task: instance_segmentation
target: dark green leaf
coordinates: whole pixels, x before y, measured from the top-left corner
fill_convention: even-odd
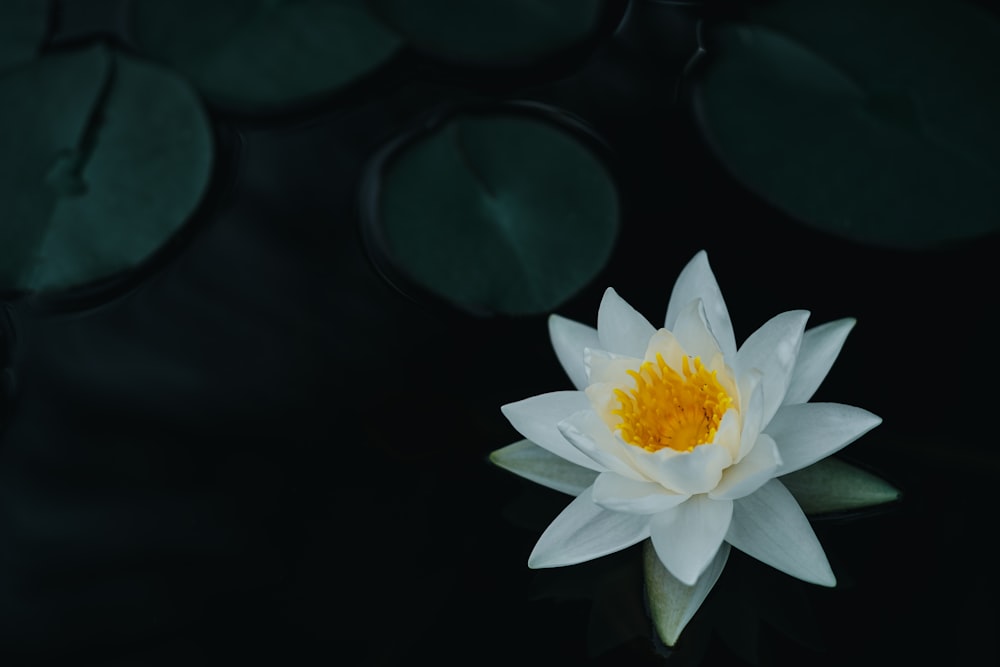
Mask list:
[[[1000,231],[1000,88],[996,84],[1000,54],[1000,23],[987,12],[964,3],[935,0],[853,0],[827,4],[784,0],[756,6],[746,23],[719,25],[712,33],[711,58],[696,88],[695,103],[701,125],[725,165],[751,189],[805,223],[847,238],[886,246],[919,248]]]
[[[382,64],[394,54],[399,44],[398,38],[371,15],[362,0],[282,2],[271,0],[184,0],[165,2],[158,0],[138,0],[134,3],[133,36],[138,48],[147,55],[165,61],[189,78],[212,102],[241,111],[262,111],[303,102],[339,90]]]
[[[421,2],[410,2],[406,0],[375,0],[373,6],[378,15],[402,35],[411,46],[420,51],[442,59],[464,64],[494,66],[521,66],[530,64],[586,40],[594,33],[602,14],[604,3],[600,0],[482,0],[475,2],[459,0],[428,0]]]
[[[783,476],[781,480],[807,514],[813,515],[862,509],[896,501],[900,498],[900,491],[874,474],[834,457],[829,457],[805,468]]]
[[[668,647],[676,646],[685,627],[692,620],[715,585],[722,573],[730,554],[731,549],[727,542],[723,544],[695,585],[686,585],[667,570],[656,553],[650,540],[643,542],[643,560],[644,582],[651,620],[661,641]]]
[[[1,0],[0,5],[0,71],[31,61],[37,56],[48,27],[50,4],[48,0]]]
[[[619,212],[616,187],[605,165],[577,138],[554,124],[524,115],[464,115],[452,118],[404,147],[386,166],[378,198],[381,224],[391,261],[417,284],[469,311],[515,315],[548,312],[580,290],[606,264],[616,236]]]
[[[76,52],[51,55],[0,77],[0,97],[14,102],[0,107],[0,154],[17,157],[0,162],[0,290],[50,290],[85,285],[139,265],[161,247],[187,219],[200,201],[210,175],[214,144],[208,122],[192,90],[174,75],[98,46]]]

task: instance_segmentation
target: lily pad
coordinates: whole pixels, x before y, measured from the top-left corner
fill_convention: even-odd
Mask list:
[[[609,258],[617,234],[619,215],[617,188],[609,170],[595,152],[572,131],[537,115],[510,112],[490,114],[463,112],[448,117],[378,159],[368,233],[383,261],[408,281],[467,312],[478,314],[526,315],[552,311],[593,279]]]
[[[1000,47],[1000,21],[991,13],[966,3],[935,0],[850,0],[834,3],[782,1],[756,4],[746,12],[744,21],[722,23],[709,29],[710,57],[695,86],[693,101],[698,122],[720,159],[737,178],[762,197],[807,224],[845,238],[887,247],[924,248],[1000,231],[1000,87],[996,86]]]
[[[83,50],[52,54],[0,76],[0,98],[11,101],[0,109],[0,192],[0,290],[13,292],[64,289],[94,283],[141,264],[167,242],[198,206],[210,176],[214,147],[210,126],[194,92],[174,74],[98,45]]]
[[[177,0],[169,2],[158,0],[136,0],[133,4],[132,38],[140,52],[171,65],[191,80],[213,104],[242,112],[268,111],[302,103],[339,90],[366,75],[393,56],[400,44],[399,38],[372,15],[363,0],[306,0],[294,3],[271,0]]]
[[[596,32],[606,5],[602,0],[481,0],[474,2],[459,0],[427,0],[420,2],[401,0],[373,0],[373,9],[383,20],[405,38],[409,46],[420,52],[445,60],[473,66],[522,66],[530,64],[583,42]]]
[[[38,54],[48,29],[50,10],[49,0],[3,0],[0,4],[0,71],[34,60]]]

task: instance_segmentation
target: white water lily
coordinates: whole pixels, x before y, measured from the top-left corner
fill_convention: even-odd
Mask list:
[[[648,581],[670,580],[686,594],[680,595],[671,632],[675,638],[716,582],[732,547],[803,581],[834,587],[836,578],[805,514],[780,479],[834,453],[879,424],[880,418],[862,409],[841,404],[808,402],[830,369],[855,321],[847,318],[806,330],[807,311],[789,311],[770,319],[737,348],[729,313],[704,251],[699,253],[683,269],[670,296],[663,328],[657,329],[609,288],[603,296],[595,328],[554,315],[548,321],[555,353],[577,390],[548,393],[505,405],[501,411],[526,439],[497,451],[490,457],[497,464],[531,480],[576,497],[542,534],[528,560],[530,568],[565,566],[604,556],[648,539],[664,572]]]

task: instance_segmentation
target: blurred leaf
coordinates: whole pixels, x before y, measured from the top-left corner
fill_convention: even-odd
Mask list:
[[[369,13],[363,0],[306,0],[294,3],[271,0],[180,0],[166,3],[159,0],[135,0],[132,27],[133,37],[140,52],[170,64],[192,81],[213,103],[245,112],[264,111],[301,102],[339,90],[381,65],[395,53],[400,40]]]
[[[878,476],[831,456],[801,470],[782,476],[781,481],[792,494],[806,513],[811,515],[860,509],[899,500],[900,491]]]
[[[602,0],[482,0],[475,2],[460,0],[427,0],[415,3],[404,0],[373,0],[373,9],[387,24],[392,26],[415,49],[439,58],[464,64],[492,66],[522,66],[530,64],[581,42],[593,34],[599,23],[604,7]]]
[[[1000,231],[1000,125],[1000,88],[996,85],[1000,55],[1000,23],[992,14],[966,3],[937,0],[849,0],[833,3],[782,0],[754,4],[746,13],[745,23],[724,23],[711,29],[710,61],[696,85],[694,101],[699,122],[717,154],[737,178],[761,196],[807,224],[850,239],[892,247],[921,248]]]
[[[0,5],[0,71],[34,60],[37,56],[48,29],[50,6],[49,0],[1,0]]]
[[[98,45],[84,50],[54,54],[0,76],[0,97],[13,102],[0,107],[0,154],[0,170],[0,290],[52,290],[88,284],[137,266],[161,247],[188,218],[200,200],[209,179],[214,146],[209,124],[192,90],[173,75]]]
[[[460,114],[434,127],[390,157],[380,183],[378,219],[391,261],[419,285],[471,312],[517,315],[549,312],[576,293],[604,267],[616,238],[619,212],[616,187],[606,166],[579,139],[552,123],[525,115],[505,114],[482,115]]]

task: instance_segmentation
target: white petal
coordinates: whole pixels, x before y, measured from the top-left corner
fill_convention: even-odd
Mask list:
[[[757,369],[762,373],[761,386],[763,393],[763,424],[767,423],[783,402],[798,352],[805,324],[809,315],[809,311],[799,310],[780,314],[772,318],[751,335],[744,343],[737,353],[734,368],[738,378],[742,378],[744,374],[752,369]]]
[[[697,299],[681,309],[674,326],[673,333],[688,355],[700,357],[703,363],[707,364],[721,352],[718,344],[707,323],[702,299]]]
[[[597,472],[574,464],[536,445],[528,440],[522,440],[492,452],[489,456],[491,463],[531,481],[561,492],[576,496],[592,485],[597,477]]]
[[[692,586],[708,566],[718,551],[728,530],[733,513],[733,501],[725,500],[715,501],[703,495],[697,495],[677,507],[653,516],[650,525],[650,537],[657,554],[667,569],[685,585]]]
[[[610,382],[620,386],[630,382],[634,384],[629,377],[627,371],[632,370],[638,370],[641,366],[642,360],[632,357],[612,354],[600,349],[586,348],[584,355],[584,363],[589,385]]]
[[[783,406],[764,430],[777,442],[782,461],[777,474],[782,475],[798,470],[818,461],[841,449],[881,423],[881,418],[861,408],[834,403],[807,403]]]
[[[599,466],[600,470],[612,471],[634,479],[641,479],[641,474],[632,468],[621,455],[621,443],[615,439],[604,422],[591,410],[585,410],[573,414],[558,424],[559,431],[567,441]]]
[[[837,583],[823,550],[807,518],[790,493],[777,479],[773,479],[753,494],[735,501],[732,520],[725,538],[732,546],[765,563],[790,575],[811,583],[832,587]]]
[[[736,461],[742,460],[748,453],[755,442],[763,427],[763,391],[760,385],[762,374],[755,370],[745,374],[742,380],[740,390],[742,406],[743,428],[740,436],[741,440],[741,447]]]
[[[583,392],[575,391],[562,391],[538,395],[502,406],[501,411],[519,433],[541,447],[571,462],[595,470],[604,471],[593,461],[564,439],[556,425],[572,414],[589,407],[589,401]]]
[[[760,434],[757,441],[752,448],[747,456],[738,463],[726,469],[718,486],[708,494],[710,498],[717,499],[737,499],[754,492],[761,486],[774,477],[781,460],[777,447],[773,439],[765,434]]]
[[[599,348],[597,332],[594,328],[554,314],[548,318],[548,326],[551,341],[558,360],[574,385],[578,389],[583,389],[588,385],[587,375],[584,365],[584,348]]]
[[[785,399],[785,404],[804,403],[811,398],[826,376],[840,352],[846,339],[856,322],[854,318],[844,318],[809,329],[804,332],[798,357],[793,370],[791,379]]]
[[[738,411],[730,407],[724,414],[721,420],[715,436],[712,442],[726,449],[729,453],[731,462],[737,461],[737,456],[741,448],[741,437]]]
[[[689,496],[671,492],[655,482],[641,481],[611,472],[599,474],[593,485],[593,501],[608,510],[641,514],[653,514],[675,507],[689,498]]]
[[[717,486],[722,476],[722,470],[731,464],[732,458],[728,450],[720,444],[709,443],[698,446],[689,452],[678,452],[665,448],[653,453],[637,448],[634,458],[637,467],[649,478],[678,493],[693,495],[708,492]]]
[[[666,364],[679,373],[682,368],[682,359],[689,355],[672,332],[665,329],[660,329],[653,335],[648,344],[644,357],[644,361],[655,362],[657,355],[661,356]]]
[[[655,332],[654,327],[640,314],[620,297],[612,288],[607,288],[599,308],[597,329],[601,348],[613,353],[638,358],[643,356],[650,338]]]
[[[671,574],[663,565],[650,542],[645,542],[643,552],[645,587],[653,623],[662,641],[671,648],[675,645],[683,630],[698,610],[719,578],[724,568],[731,550],[730,544],[723,542],[713,559],[693,586],[687,586]]]
[[[665,328],[672,330],[682,309],[696,299],[702,300],[709,329],[714,336],[727,360],[732,360],[736,352],[735,338],[729,314],[715,277],[709,265],[706,251],[700,251],[684,268],[674,285],[665,317]]]
[[[649,536],[649,516],[608,511],[593,503],[591,490],[587,489],[571,502],[553,521],[543,533],[529,557],[528,564],[532,569],[570,565],[594,559],[621,550],[639,542]]]

